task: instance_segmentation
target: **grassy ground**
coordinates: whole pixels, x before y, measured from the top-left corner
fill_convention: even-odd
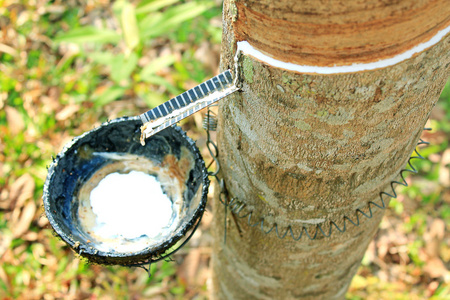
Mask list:
[[[153,266],[151,279],[142,269],[91,265],[77,257],[58,239],[53,236],[43,212],[41,200],[47,165],[70,139],[110,119],[125,115],[136,115],[193,86],[217,72],[221,33],[221,1],[210,0],[181,2],[174,0],[141,1],[137,6],[124,1],[96,0],[76,1],[0,0],[0,299],[207,299],[211,237],[208,231],[212,216],[207,212],[200,228],[187,248],[173,257],[174,262],[163,262]],[[414,164],[420,168],[420,174],[407,178],[412,187],[403,190],[399,198],[392,201],[377,236],[370,246],[347,295],[348,299],[450,299],[450,235],[448,231],[450,222],[450,123],[450,86],[444,92],[428,123],[434,130],[423,135],[433,145],[420,151],[430,160]],[[197,140],[204,154],[205,135],[201,127],[201,116],[197,115],[182,123],[190,136]]]

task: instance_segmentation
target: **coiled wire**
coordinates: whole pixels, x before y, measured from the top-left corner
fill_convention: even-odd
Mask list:
[[[206,145],[210,155],[213,159],[206,167],[208,170],[215,162],[217,167],[215,171],[209,171],[209,175],[214,177],[217,179],[219,178],[217,176],[220,170],[220,165],[218,159],[219,153],[217,145],[212,141],[210,133],[212,131],[216,131],[218,123],[217,119],[217,115],[211,110],[211,107],[217,107],[218,103],[208,106],[206,115],[203,120],[203,127],[206,131],[207,135]]]
[[[265,227],[266,222],[264,217],[260,217],[257,221],[252,221],[254,212],[255,211],[246,209],[247,205],[236,197],[229,199],[225,184],[223,179],[219,179],[217,175],[220,170],[220,165],[218,159],[218,150],[216,144],[210,140],[210,136],[209,131],[217,128],[217,121],[213,122],[209,119],[216,117],[208,111],[207,116],[208,120],[204,120],[204,124],[212,124],[215,126],[206,127],[207,135],[207,147],[214,161],[217,165],[216,171],[210,174],[218,181],[220,188],[219,201],[225,206],[225,217],[224,240],[226,244],[227,225],[226,223],[228,208],[234,216],[242,219],[247,218],[247,222],[248,226],[253,227],[259,226],[261,230],[264,234],[268,234],[274,231],[278,238],[283,239],[288,235],[295,241],[300,240],[304,234],[311,240],[315,240],[319,236],[330,237],[334,227],[338,231],[342,233],[347,230],[347,222],[358,227],[361,223],[361,216],[371,219],[373,216],[373,209],[376,207],[383,210],[387,208],[385,197],[395,198],[399,197],[395,189],[399,185],[409,187],[405,178],[407,173],[413,173],[417,175],[418,171],[412,164],[412,160],[417,159],[424,160],[425,158],[415,149],[412,155],[408,160],[406,168],[400,170],[400,181],[397,180],[391,181],[390,186],[391,192],[385,192],[383,191],[379,193],[380,203],[372,201],[368,201],[368,213],[358,208],[355,213],[356,218],[352,218],[346,215],[343,216],[343,224],[341,228],[335,221],[330,220],[328,230],[323,228],[321,224],[316,224],[314,232],[303,225],[299,235],[294,234],[293,226],[289,225],[282,229],[274,222],[267,231]],[[429,145],[429,143],[420,138],[416,146]],[[428,132],[431,128],[422,129]]]

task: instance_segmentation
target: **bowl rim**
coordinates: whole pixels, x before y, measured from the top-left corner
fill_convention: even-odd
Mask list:
[[[208,190],[210,182],[204,161],[198,148],[194,141],[178,126],[171,126],[174,131],[183,139],[187,141],[190,151],[194,156],[194,164],[200,164],[202,174],[201,178],[202,184],[201,197],[200,202],[193,212],[191,219],[187,222],[172,235],[151,247],[147,247],[138,251],[132,252],[109,252],[98,250],[91,246],[87,245],[81,240],[77,240],[74,236],[69,233],[64,231],[50,209],[50,188],[52,179],[58,167],[59,161],[66,156],[67,152],[82,139],[91,134],[97,132],[117,123],[128,122],[142,123],[138,115],[132,117],[123,117],[111,120],[103,123],[99,126],[76,137],[66,144],[53,160],[48,168],[48,172],[46,178],[43,189],[43,201],[45,213],[51,226],[56,234],[78,254],[87,258],[90,262],[108,265],[118,264],[119,265],[128,265],[145,264],[152,261],[154,257],[161,256],[181,239],[201,219],[206,206]]]

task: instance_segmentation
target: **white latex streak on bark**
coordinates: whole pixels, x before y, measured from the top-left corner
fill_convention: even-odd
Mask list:
[[[268,64],[275,67],[301,73],[324,74],[328,74],[351,73],[371,70],[383,68],[397,64],[410,58],[416,54],[422,52],[436,44],[450,32],[450,26],[440,31],[428,41],[420,44],[400,54],[393,57],[369,63],[355,63],[351,65],[342,66],[325,67],[321,66],[299,65],[279,60],[266,55],[261,52],[246,41],[237,42],[237,53],[242,52]]]

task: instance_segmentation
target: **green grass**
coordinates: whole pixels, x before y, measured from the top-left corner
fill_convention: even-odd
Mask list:
[[[50,3],[43,2],[13,1],[0,2],[0,16],[8,20],[8,28],[14,36],[3,42],[11,48],[11,53],[0,52],[1,71],[0,76],[0,134],[1,190],[10,191],[19,177],[30,173],[34,186],[31,198],[24,202],[35,202],[37,210],[27,232],[21,237],[13,237],[10,221],[20,223],[20,218],[12,221],[14,214],[20,217],[25,205],[0,209],[0,245],[8,247],[0,255],[0,298],[25,299],[48,297],[65,298],[69,296],[84,297],[100,297],[108,295],[115,299],[129,299],[131,294],[151,298],[161,294],[170,299],[181,299],[188,288],[176,276],[177,264],[173,262],[161,262],[151,266],[152,278],[143,270],[134,268],[93,266],[76,256],[65,244],[55,237],[42,215],[41,198],[47,165],[69,139],[110,118],[112,110],[116,116],[135,115],[162,102],[212,75],[212,70],[207,71],[193,56],[198,44],[211,41],[220,42],[221,29],[210,25],[211,19],[220,15],[221,9],[214,1],[179,1],[157,0],[131,3],[123,1],[96,3],[90,8],[57,1]],[[129,25],[132,21],[140,30],[138,36]],[[204,288],[200,285],[198,295],[205,295]],[[180,19],[179,11],[185,12]]]
[[[177,274],[181,268],[177,262],[160,262],[151,266],[152,278],[142,269],[91,265],[78,257],[60,240],[54,236],[43,214],[41,197],[47,167],[66,142],[110,118],[126,115],[136,115],[211,77],[213,71],[195,57],[196,50],[205,42],[210,48],[221,43],[221,28],[215,25],[221,18],[221,7],[214,0],[191,1],[160,0],[135,2],[119,1],[94,1],[88,5],[77,5],[71,1],[40,1],[9,0],[0,2],[0,22],[6,21],[9,37],[2,42],[10,50],[0,53],[0,200],[8,199],[15,183],[21,176],[32,175],[26,186],[32,195],[19,205],[0,207],[0,299],[83,298],[109,297],[113,299],[150,298],[162,297],[166,299],[207,298],[206,284],[204,280],[196,285],[190,285]],[[415,161],[414,165],[420,169],[419,175],[410,176],[411,187],[402,190],[402,197],[391,201],[389,213],[391,220],[401,219],[403,223],[394,229],[407,238],[405,245],[408,264],[387,263],[388,267],[396,268],[412,282],[398,276],[386,281],[379,276],[383,271],[377,263],[366,257],[347,295],[348,299],[415,299],[410,294],[412,289],[419,298],[428,297],[431,283],[438,282],[431,299],[449,299],[450,287],[443,279],[430,278],[423,270],[427,263],[423,254],[426,244],[424,237],[432,220],[441,220],[450,225],[449,187],[439,182],[442,154],[449,149],[450,129],[450,84],[448,84],[436,109],[440,117],[431,120],[433,131],[428,137],[432,145],[421,150],[422,154],[438,162]],[[27,231],[19,237],[13,237],[14,225],[19,224],[26,204],[31,202],[36,204],[36,211]],[[449,246],[443,240],[440,246],[440,258],[449,266]],[[184,126],[191,136],[200,136],[191,118]],[[187,255],[179,254],[180,261]]]

